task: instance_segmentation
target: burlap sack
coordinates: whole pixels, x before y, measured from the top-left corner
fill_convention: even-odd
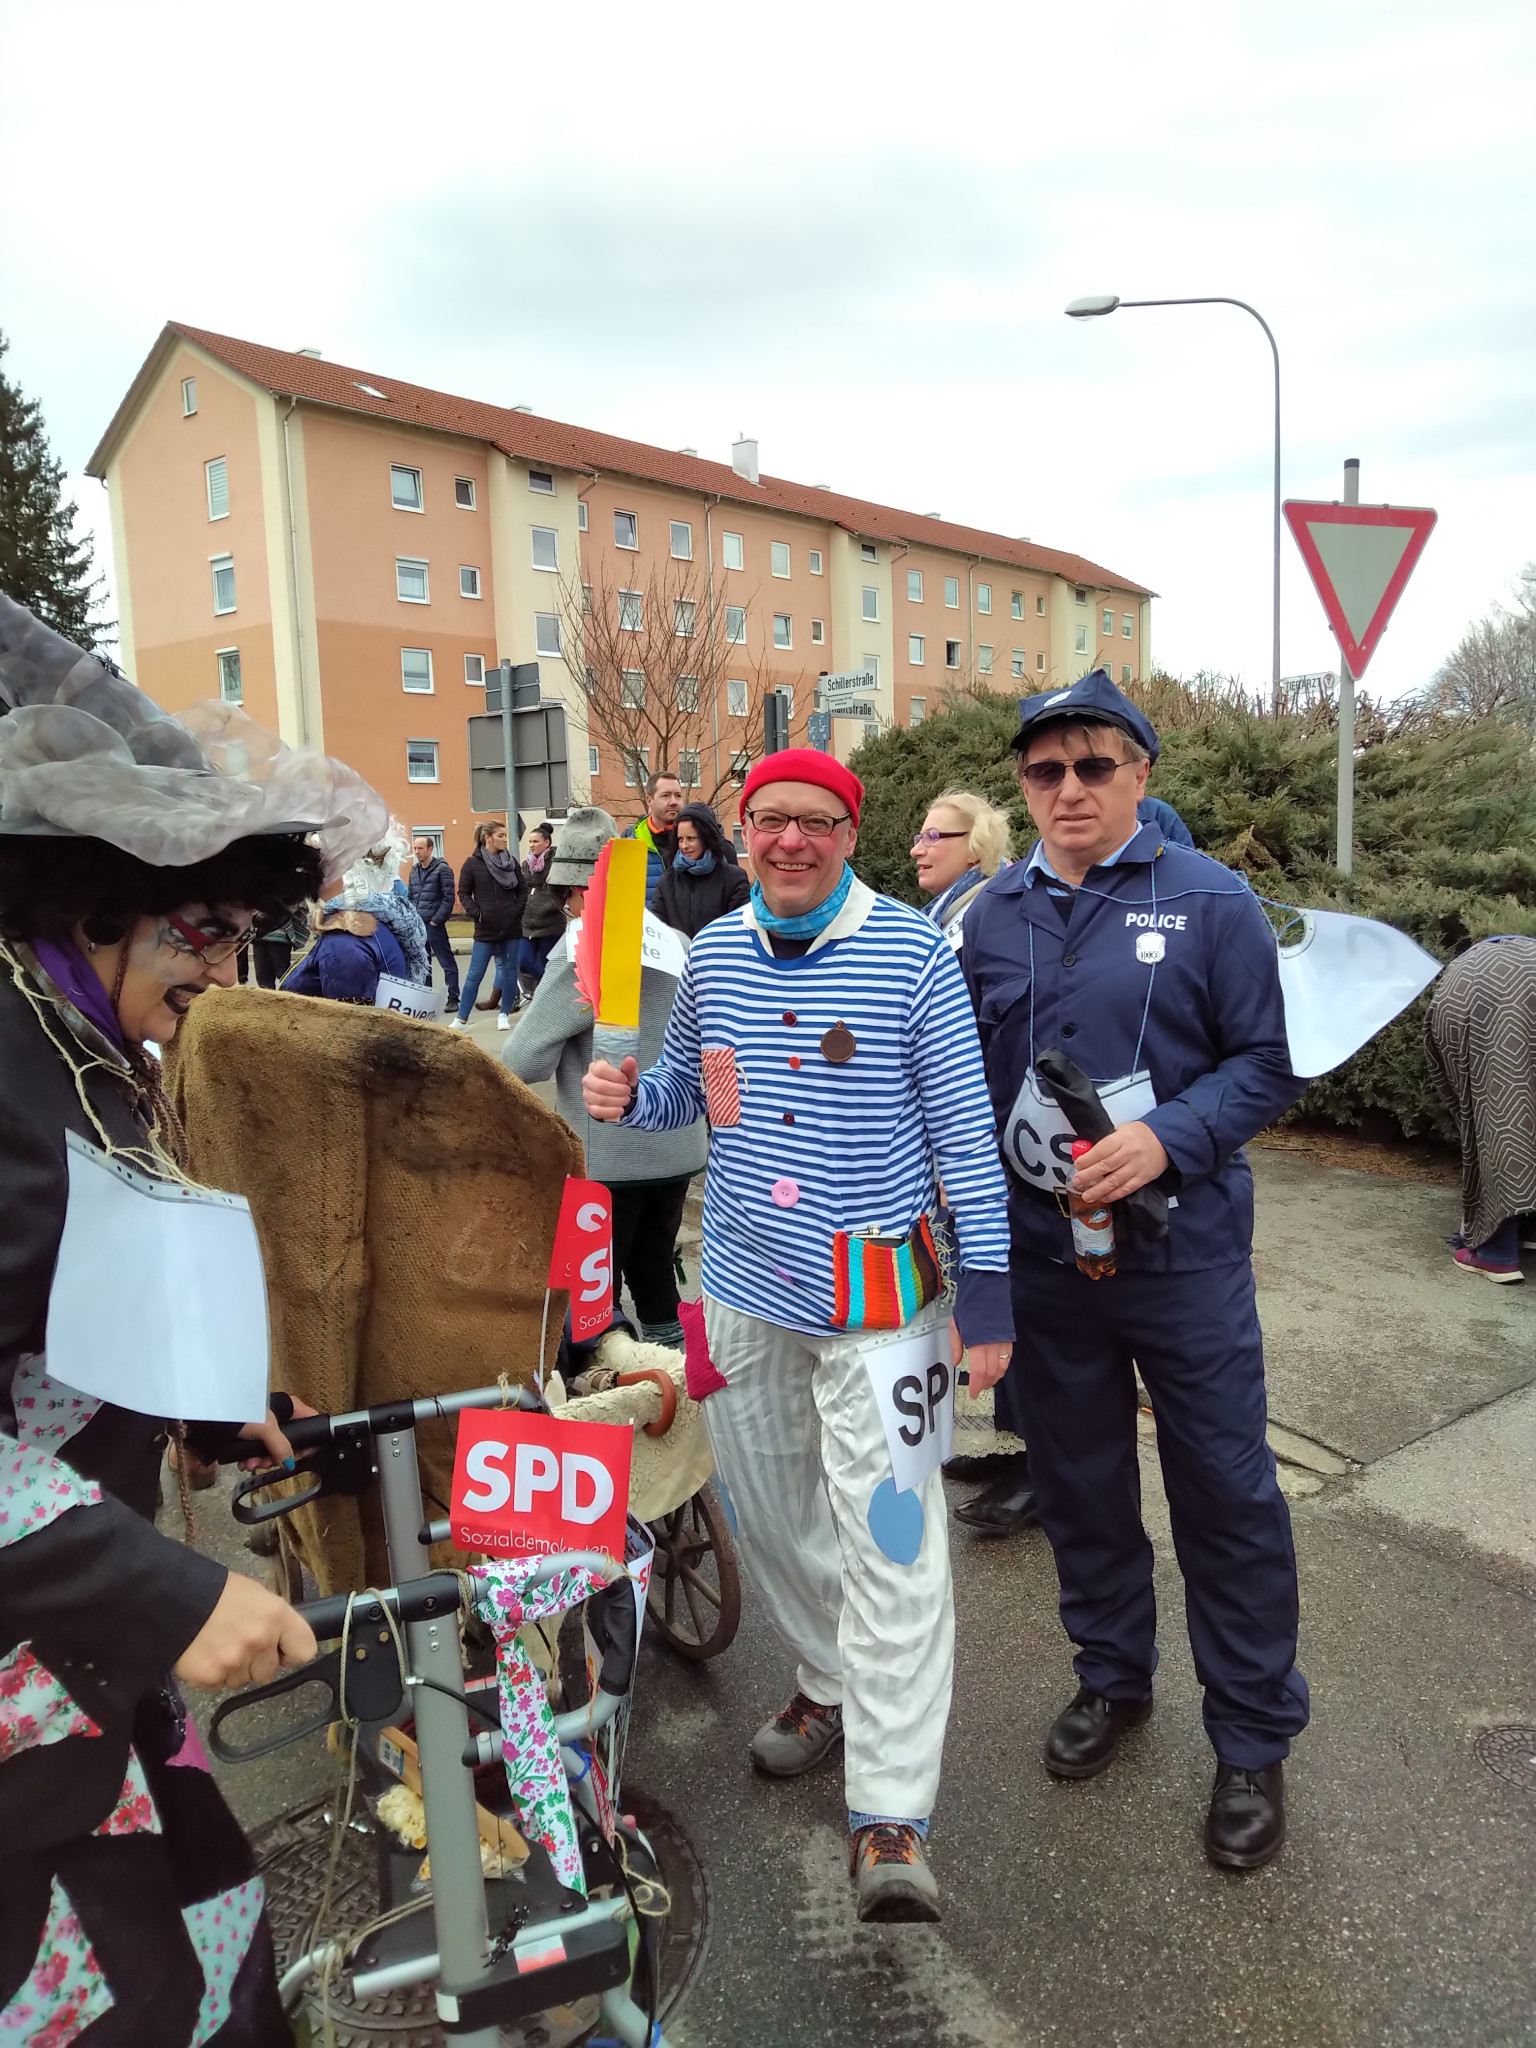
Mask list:
[[[209,990],[193,1006],[165,1061],[167,1086],[188,1129],[194,1178],[248,1197],[267,1269],[274,1384],[328,1412],[493,1383],[503,1370],[514,1384],[533,1378],[549,1261],[565,1176],[583,1172],[581,1145],[565,1123],[512,1074],[464,1036],[389,1012],[251,988]],[[329,1498],[284,1523],[326,1593],[388,1582],[375,1489],[361,1499]],[[424,1482],[440,1502],[449,1497],[455,1424],[427,1424],[417,1432]],[[547,1354],[554,1361],[567,1300],[557,1293],[550,1302]],[[453,1561],[444,1546],[432,1554],[435,1565]]]

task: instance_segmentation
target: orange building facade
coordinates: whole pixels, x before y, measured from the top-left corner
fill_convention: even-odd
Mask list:
[[[822,674],[860,673],[878,723],[915,724],[972,681],[1021,695],[1065,684],[1100,663],[1122,682],[1148,672],[1151,592],[1075,555],[759,474],[754,443],[739,443],[728,465],[466,400],[293,353],[171,324],[162,333],[87,467],[110,491],[123,667],[171,711],[210,696],[238,702],[291,743],[322,747],[369,777],[407,828],[431,832],[457,868],[473,845],[466,718],[484,708],[484,670],[500,660],[539,662],[542,692],[566,702],[573,803],[597,802],[625,823],[642,811],[644,771],[666,765],[733,817],[732,763],[761,751],[763,689],[789,694],[791,737],[801,742]],[[668,656],[669,690],[692,710],[642,756],[607,716],[590,655],[600,639],[621,662],[625,631],[661,591],[679,642],[675,659],[649,622],[653,670],[659,645]],[[869,728],[839,717],[832,745],[845,756]],[[594,607],[617,608],[618,634],[587,624]],[[624,692],[657,686],[624,668]]]

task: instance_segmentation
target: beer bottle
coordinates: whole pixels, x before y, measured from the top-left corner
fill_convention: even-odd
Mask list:
[[[1094,1279],[1115,1275],[1116,1267],[1112,1212],[1106,1204],[1091,1204],[1069,1187],[1069,1211],[1077,1265],[1080,1271]],[[1077,1138],[1070,1148],[1074,1163],[1093,1148],[1088,1141]]]

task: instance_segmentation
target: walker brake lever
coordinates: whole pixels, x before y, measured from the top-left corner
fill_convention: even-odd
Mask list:
[[[287,1514],[316,1499],[326,1491],[325,1475],[318,1467],[306,1464],[305,1468],[312,1473],[312,1482],[305,1491],[280,1495],[270,1501],[247,1506],[250,1495],[298,1476],[281,1466],[244,1474],[231,1497],[231,1510],[236,1520],[247,1526],[258,1525]]]
[[[339,1647],[263,1685],[251,1687],[222,1701],[211,1717],[208,1730],[208,1746],[223,1761],[235,1763],[252,1760],[322,1730],[340,1718],[342,1678],[341,1653]],[[226,1741],[221,1732],[225,1723],[236,1713],[309,1684],[325,1685],[329,1697],[326,1705],[314,1718],[296,1726],[285,1726],[279,1733],[243,1747]]]
[[[366,1723],[393,1721],[404,1706],[405,1688],[397,1636],[383,1616],[368,1622],[355,1617],[347,1639],[345,1665],[341,1645],[264,1685],[249,1688],[222,1702],[210,1719],[209,1745],[222,1760],[236,1763],[254,1759],[323,1729],[345,1716]],[[324,1685],[329,1699],[314,1718],[252,1744],[239,1747],[224,1740],[220,1731],[231,1715],[311,1684]]]
[[[296,1418],[286,1431],[296,1450],[305,1453],[300,1469],[313,1473],[313,1483],[304,1491],[281,1495],[271,1501],[254,1506],[245,1505],[251,1495],[297,1476],[278,1466],[245,1475],[234,1491],[231,1504],[234,1517],[244,1525],[256,1525],[287,1514],[325,1494],[359,1495],[366,1490],[373,1476],[372,1438],[367,1423],[334,1426],[330,1417]]]

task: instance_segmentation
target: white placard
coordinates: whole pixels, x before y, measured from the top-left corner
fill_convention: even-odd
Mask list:
[[[1048,1191],[1068,1185],[1073,1173],[1071,1146],[1077,1134],[1052,1095],[1040,1084],[1032,1068],[1022,1084],[1004,1130],[1001,1147],[1006,1162],[1032,1185]],[[1116,1126],[1142,1119],[1157,1106],[1148,1071],[1144,1070],[1114,1081],[1094,1084],[1105,1110]]]
[[[1441,963],[1400,930],[1380,922],[1336,912],[1304,910],[1302,939],[1296,945],[1280,947],[1279,960],[1291,1070],[1307,1080],[1333,1070],[1388,1024],[1420,994],[1440,972]]]
[[[682,935],[656,918],[649,910],[643,913],[642,938],[642,968],[650,968],[675,978],[681,978],[687,959],[687,951]],[[578,917],[567,925],[565,936],[567,956],[573,960],[583,921]]]
[[[380,975],[374,1006],[425,1021],[438,1021],[443,1016],[446,1000],[446,988],[419,986],[388,975]]]
[[[897,1492],[915,1488],[951,1454],[954,1423],[954,1375],[951,1360],[948,1316],[922,1334],[899,1332],[870,1339],[862,1356],[875,1394],[885,1432]]]
[[[268,1409],[269,1341],[266,1288],[259,1244],[246,1198],[155,1179],[67,1132],[68,1206],[47,1312],[46,1357],[48,1375],[77,1390],[138,1413],[187,1421],[263,1421]]]

